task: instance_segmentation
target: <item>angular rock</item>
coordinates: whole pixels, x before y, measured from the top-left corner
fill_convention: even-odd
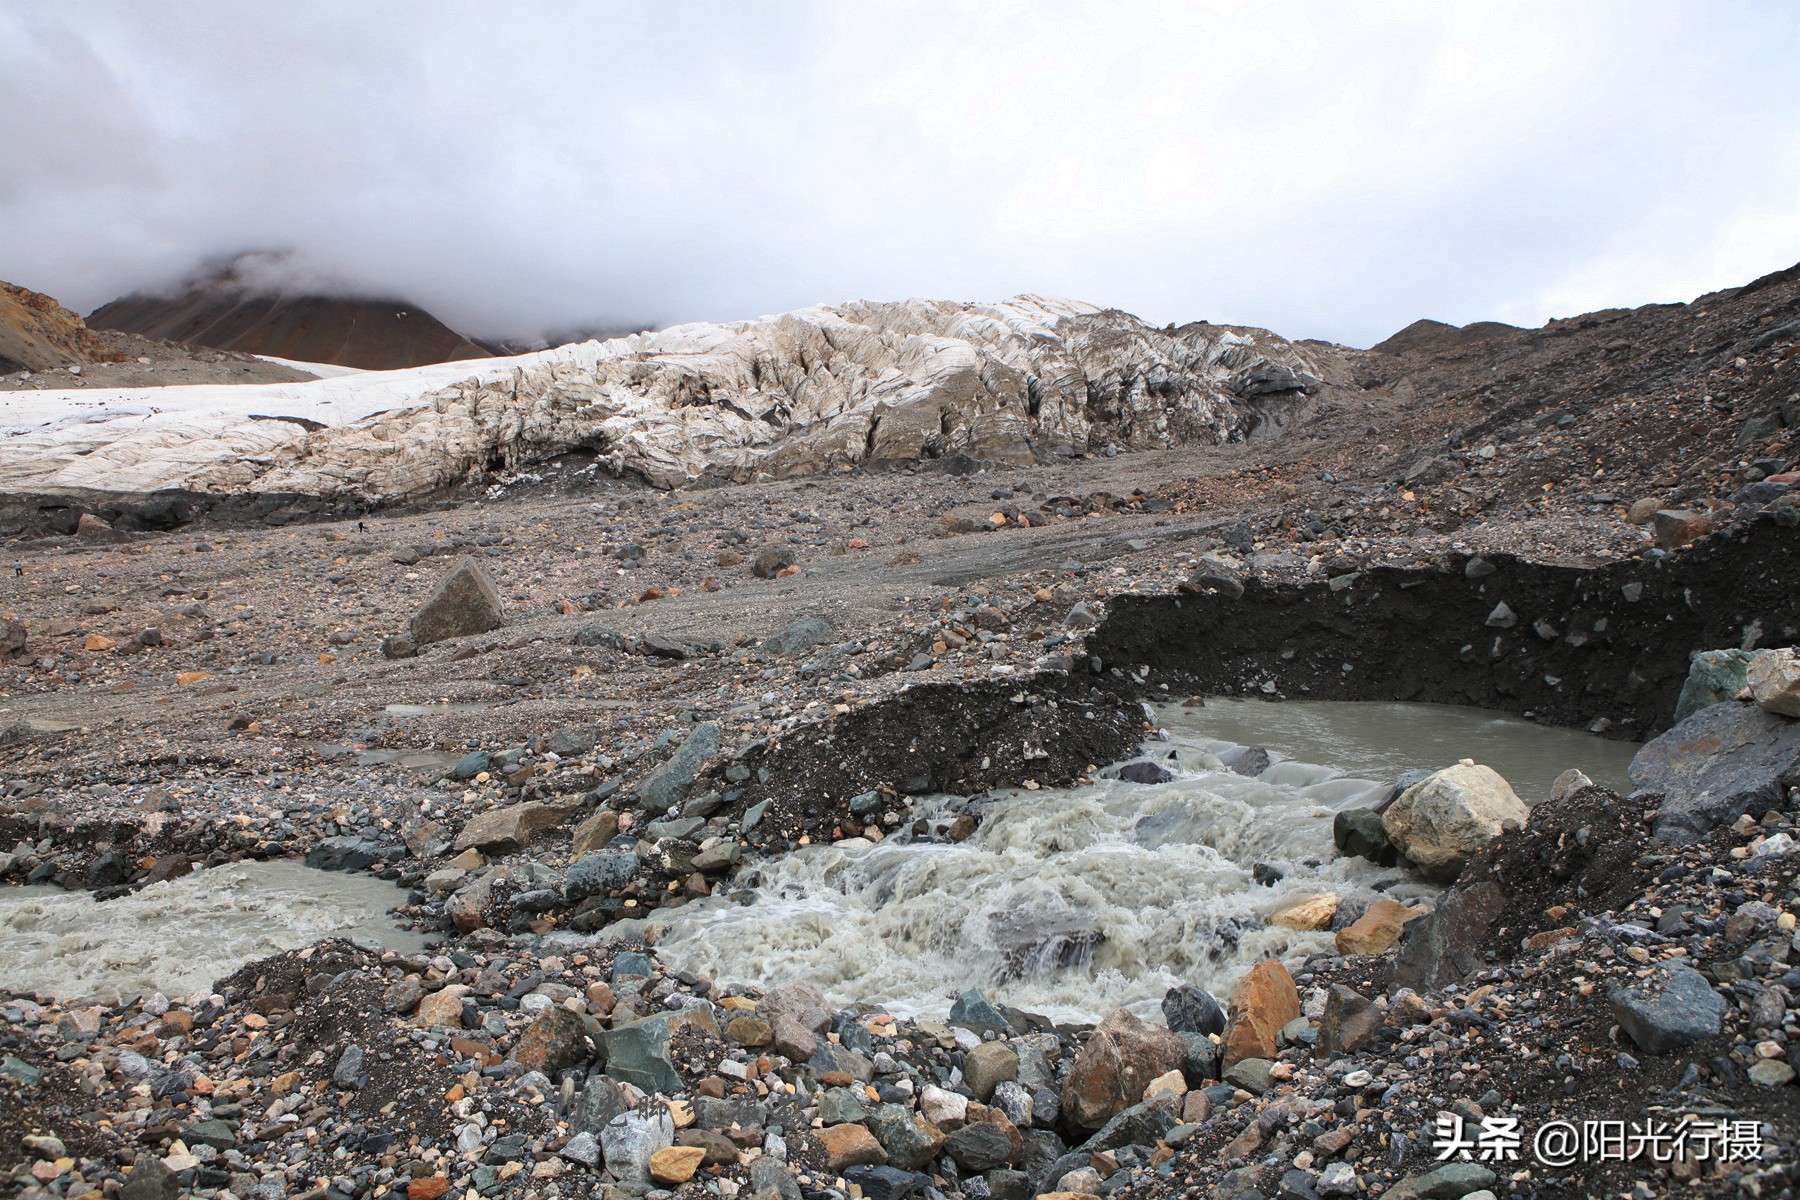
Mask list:
[[[791,657],[801,654],[830,639],[834,632],[830,623],[816,616],[803,616],[791,622],[778,633],[763,643],[765,649],[780,657]]]
[[[1235,986],[1229,1005],[1230,1017],[1223,1038],[1222,1068],[1228,1073],[1233,1065],[1245,1059],[1274,1059],[1279,1048],[1278,1035],[1282,1027],[1302,1015],[1296,985],[1286,968],[1276,960],[1267,960],[1254,965]]]
[[[159,1158],[148,1152],[140,1152],[123,1187],[117,1193],[120,1200],[177,1200],[182,1190],[176,1174],[168,1169]]]
[[[1160,1005],[1168,1028],[1177,1033],[1208,1035],[1223,1033],[1226,1022],[1225,1013],[1215,998],[1203,988],[1193,985],[1181,985],[1168,990]]]
[[[824,1150],[831,1169],[840,1174],[850,1167],[862,1165],[883,1165],[888,1160],[881,1143],[862,1125],[845,1124],[827,1127],[814,1132]]]
[[[788,568],[798,564],[798,558],[794,551],[786,548],[776,547],[765,549],[759,552],[752,561],[752,572],[757,578],[772,579]]]
[[[1010,1141],[998,1126],[985,1121],[968,1123],[947,1136],[944,1150],[958,1165],[968,1171],[983,1172],[1006,1165],[1014,1154]]]
[[[1483,964],[1481,944],[1505,907],[1505,895],[1495,883],[1484,880],[1445,891],[1434,911],[1422,919],[1408,922],[1401,931],[1400,947],[1392,978],[1393,985],[1410,987],[1422,993],[1436,990],[1448,984],[1460,982]]]
[[[655,1153],[673,1145],[674,1126],[667,1108],[658,1107],[649,1112],[627,1112],[613,1119],[602,1128],[599,1137],[606,1169],[623,1182],[646,1185],[651,1182],[650,1165]]]
[[[1067,1116],[1078,1126],[1095,1129],[1137,1102],[1150,1082],[1169,1071],[1181,1069],[1187,1050],[1179,1035],[1168,1029],[1149,1025],[1123,1008],[1105,1017],[1079,1052],[1071,1068],[1062,1096]]]
[[[1381,813],[1375,808],[1356,808],[1337,811],[1333,820],[1333,841],[1340,853],[1347,856],[1362,857],[1382,865],[1393,865],[1396,853],[1383,826]]]
[[[1800,653],[1792,648],[1782,648],[1758,654],[1748,666],[1747,680],[1756,704],[1764,711],[1792,718],[1800,718]]]
[[[700,1147],[669,1146],[654,1152],[648,1162],[648,1172],[652,1181],[667,1186],[678,1186],[689,1181],[699,1169],[706,1156],[706,1151]]]
[[[1428,912],[1424,906],[1409,906],[1383,897],[1373,902],[1358,919],[1337,933],[1335,943],[1339,954],[1381,954],[1397,942],[1407,922]]]
[[[1369,999],[1343,985],[1333,985],[1328,993],[1325,1009],[1320,1021],[1318,1040],[1315,1047],[1315,1055],[1322,1059],[1341,1054],[1354,1054],[1371,1040],[1383,1025],[1382,1015]]]
[[[619,825],[619,814],[609,809],[602,809],[595,812],[578,824],[572,834],[572,854],[578,858],[603,849],[617,836]]]
[[[653,815],[665,814],[689,792],[701,768],[719,751],[722,744],[721,729],[716,723],[706,722],[696,726],[677,751],[638,786],[638,797],[645,810]]]
[[[674,1026],[681,1020],[681,1014],[665,1012],[617,1027],[602,1034],[607,1075],[651,1093],[673,1093],[683,1090],[684,1084],[670,1057],[669,1046]]]
[[[913,1114],[899,1104],[884,1104],[876,1108],[869,1116],[867,1125],[882,1145],[891,1165],[906,1171],[915,1171],[924,1168],[942,1153],[946,1139],[945,1133],[922,1114]]]
[[[1733,649],[1698,651],[1691,657],[1689,669],[1678,698],[1673,719],[1678,724],[1703,708],[1733,699],[1748,686],[1748,671],[1750,664],[1762,652]]]
[[[1746,813],[1760,817],[1764,812],[1785,807],[1786,789],[1800,783],[1800,723],[1768,712],[1752,704],[1726,702],[1704,708],[1639,749],[1628,770],[1637,789],[1663,794],[1653,832],[1660,840],[1677,845],[1690,845],[1708,832]]]
[[[1675,549],[1702,538],[1714,530],[1714,522],[1709,516],[1690,510],[1663,509],[1654,513],[1650,521],[1657,544],[1666,549]]]
[[[798,981],[780,983],[769,990],[757,1006],[757,1014],[772,1025],[782,1018],[792,1019],[803,1028],[821,1034],[830,1028],[831,1012],[822,993],[810,984]]]
[[[1139,1103],[1128,1108],[1108,1121],[1102,1129],[1080,1147],[1083,1152],[1091,1155],[1119,1149],[1129,1145],[1152,1147],[1177,1123],[1176,1118],[1164,1105],[1152,1103]]]
[[[409,632],[414,645],[422,646],[449,639],[472,636],[499,628],[504,622],[501,600],[496,586],[481,566],[472,560],[465,560],[445,577],[410,622]]]
[[[487,810],[471,818],[459,833],[452,848],[457,851],[470,849],[505,852],[524,848],[540,832],[555,827],[568,819],[576,806],[572,803],[549,803],[527,802]]]
[[[1271,924],[1299,931],[1317,931],[1329,928],[1338,910],[1340,899],[1336,893],[1327,893],[1293,902],[1272,914],[1269,919]]]
[[[1609,989],[1608,998],[1612,1011],[1622,1030],[1642,1049],[1650,1053],[1668,1053],[1720,1032],[1727,1004],[1702,974],[1679,963],[1655,967],[1647,979]]]
[[[1382,814],[1382,823],[1390,841],[1428,877],[1445,883],[1456,879],[1469,856],[1500,833],[1502,822],[1513,819],[1523,825],[1529,818],[1529,810],[1502,777],[1491,769],[1468,760],[1440,771],[1402,793]]]
[[[985,1103],[989,1101],[999,1083],[1017,1080],[1019,1061],[1018,1055],[1002,1041],[988,1041],[965,1054],[963,1066],[964,1082],[977,1099]]]
[[[561,1071],[586,1061],[591,1055],[588,1023],[579,1015],[567,1008],[553,1007],[539,1014],[521,1037],[509,1057],[528,1069],[537,1071],[552,1079]]]
[[[1004,1034],[1011,1030],[1004,1015],[979,989],[966,989],[953,1003],[948,1019],[948,1024],[980,1033],[989,1031]]]
[[[584,855],[569,868],[564,883],[564,895],[571,902],[577,902],[590,896],[601,896],[623,889],[636,877],[640,867],[640,861],[636,851],[627,849],[616,851],[603,851]]]

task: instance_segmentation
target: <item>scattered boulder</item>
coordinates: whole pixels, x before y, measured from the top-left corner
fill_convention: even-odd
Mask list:
[[[1408,906],[1386,897],[1372,902],[1362,915],[1335,935],[1338,954],[1381,954],[1397,942],[1407,922],[1428,912],[1424,906]]]
[[[1800,784],[1800,722],[1770,713],[1754,705],[1728,702],[1704,708],[1642,747],[1629,766],[1630,777],[1638,789],[1663,795],[1652,832],[1660,840],[1677,845],[1690,845],[1711,830],[1746,813],[1756,815],[1785,806],[1786,788]]]
[[[841,1173],[853,1166],[880,1165],[887,1163],[887,1155],[881,1144],[866,1127],[856,1124],[842,1124],[819,1129],[815,1134],[825,1152],[831,1170]]]
[[[674,1028],[681,1023],[683,1013],[665,1012],[611,1029],[603,1034],[606,1070],[611,1077],[651,1093],[674,1093],[683,1089],[684,1084],[670,1057],[669,1046]]]
[[[1505,907],[1505,894],[1497,884],[1486,880],[1453,888],[1443,894],[1435,910],[1421,920],[1410,921],[1403,927],[1392,983],[1427,993],[1463,980],[1483,964],[1481,944]]]
[[[1678,724],[1703,708],[1734,699],[1749,686],[1747,677],[1750,664],[1760,652],[1733,649],[1698,651],[1691,657],[1689,669],[1678,697],[1673,720]]]
[[[418,647],[453,638],[472,636],[499,628],[504,622],[501,600],[496,586],[482,567],[472,560],[465,560],[445,577],[410,622],[409,631],[412,640]]]
[[[765,649],[780,657],[791,657],[802,653],[828,640],[834,632],[830,623],[816,616],[803,616],[791,622],[778,633],[763,643]]]
[[[830,1028],[831,1011],[820,991],[809,983],[791,981],[779,984],[769,990],[757,1006],[757,1014],[772,1025],[783,1019],[791,1020],[804,1029],[817,1034],[823,1034]]]
[[[566,1008],[552,1007],[538,1015],[520,1038],[509,1056],[528,1070],[535,1070],[554,1080],[560,1071],[584,1062],[590,1057],[588,1024],[580,1015]]]
[[[636,876],[640,865],[637,853],[630,848],[617,851],[605,851],[586,854],[569,867],[564,883],[564,895],[571,902],[577,902],[590,896],[604,895],[624,889]]]
[[[1800,653],[1791,647],[1768,651],[1755,656],[1746,671],[1747,681],[1757,705],[1765,711],[1792,718],[1800,718]]]
[[[1286,968],[1279,961],[1267,960],[1256,965],[1237,983],[1229,1003],[1230,1017],[1223,1036],[1222,1066],[1228,1072],[1233,1065],[1245,1059],[1274,1059],[1279,1049],[1278,1035],[1282,1027],[1302,1015],[1296,984]]]
[[[1148,762],[1132,762],[1119,767],[1116,775],[1121,781],[1150,785],[1166,783],[1174,780],[1174,775],[1159,765]]]
[[[1714,521],[1708,516],[1691,510],[1661,509],[1653,514],[1650,522],[1657,544],[1666,549],[1674,549],[1691,543],[1711,533],[1714,528]]]
[[[1381,812],[1373,807],[1339,810],[1333,818],[1333,841],[1340,853],[1346,856],[1362,857],[1381,865],[1392,865],[1397,859],[1397,852],[1389,840],[1383,825]]]
[[[1616,1021],[1640,1048],[1650,1053],[1668,1053],[1720,1032],[1727,1003],[1700,973],[1687,966],[1672,964],[1655,967],[1647,979],[1627,986],[1614,986],[1607,994]]]
[[[649,1111],[626,1112],[609,1121],[601,1130],[599,1138],[606,1169],[622,1182],[646,1185],[651,1182],[651,1163],[656,1153],[673,1145],[674,1130],[672,1118],[667,1109],[659,1107]]]
[[[1186,1046],[1176,1032],[1147,1024],[1122,1008],[1107,1016],[1092,1033],[1072,1065],[1063,1093],[1066,1115],[1079,1127],[1095,1129],[1138,1102],[1150,1082],[1171,1070],[1179,1070],[1186,1057]]]
[[[1317,931],[1329,928],[1338,911],[1341,898],[1335,893],[1325,893],[1291,903],[1272,914],[1269,919],[1271,924],[1299,931]]]
[[[989,1101],[999,1083],[1017,1080],[1019,1061],[1017,1053],[1003,1041],[986,1041],[965,1054],[963,1066],[964,1082],[977,1099],[985,1103]]]
[[[548,803],[528,802],[488,810],[476,815],[466,823],[452,845],[455,850],[509,851],[525,848],[536,834],[560,824],[570,816],[576,806],[572,803]]]
[[[10,619],[0,619],[0,656],[11,657],[21,657],[27,652],[27,638],[28,630],[26,624],[22,621]]]
[[[711,721],[696,726],[672,756],[652,773],[637,789],[639,799],[645,810],[655,815],[666,813],[688,794],[701,768],[719,751],[722,744],[722,734],[719,726]]]
[[[1345,986],[1333,985],[1328,993],[1325,1008],[1320,1021],[1315,1053],[1320,1059],[1342,1054],[1353,1054],[1368,1042],[1382,1028],[1383,1016],[1368,998]]]
[[[1226,1023],[1225,1013],[1215,998],[1203,988],[1193,985],[1181,985],[1169,990],[1161,1002],[1161,1007],[1168,1029],[1179,1034],[1192,1034],[1204,1037],[1223,1033]]]
[[[797,565],[798,561],[796,553],[790,549],[777,547],[761,550],[752,561],[752,572],[756,577],[764,579],[774,579],[784,571]]]
[[[1402,793],[1382,814],[1383,827],[1391,842],[1428,877],[1445,883],[1456,879],[1470,855],[1500,833],[1503,822],[1511,820],[1524,824],[1530,812],[1503,777],[1490,768],[1465,760],[1458,765],[1439,771]]]

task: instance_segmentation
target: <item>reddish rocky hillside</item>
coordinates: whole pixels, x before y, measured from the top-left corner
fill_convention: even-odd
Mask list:
[[[398,369],[454,360],[490,357],[491,352],[450,329],[429,313],[401,300],[336,298],[320,295],[267,294],[241,284],[230,271],[202,281],[171,297],[137,292],[103,305],[89,317],[95,327],[218,349],[374,370]]]

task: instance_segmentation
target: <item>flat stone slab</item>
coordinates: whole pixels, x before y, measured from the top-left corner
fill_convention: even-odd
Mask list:
[[[1769,713],[1752,704],[1733,701],[1707,706],[1641,748],[1628,770],[1636,788],[1664,795],[1654,830],[1656,838],[1675,845],[1692,844],[1713,829],[1747,812],[1759,816],[1768,809],[1785,807],[1786,788],[1800,783],[1800,721]]]

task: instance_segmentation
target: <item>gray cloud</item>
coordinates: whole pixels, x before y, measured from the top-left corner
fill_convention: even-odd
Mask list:
[[[821,302],[916,295],[987,299],[1036,290],[1122,307],[1158,322],[1210,318],[1365,345],[1419,316],[1532,322],[1596,307],[1685,298],[1800,260],[1800,114],[1788,94],[1800,41],[1800,10],[1788,4],[1470,4],[945,2],[559,5],[377,2],[273,6],[0,0],[0,275],[88,309],[128,289],[179,279],[201,259],[248,249],[289,249],[302,270],[361,290],[406,295],[469,333],[508,335],[579,325],[736,318]]]

